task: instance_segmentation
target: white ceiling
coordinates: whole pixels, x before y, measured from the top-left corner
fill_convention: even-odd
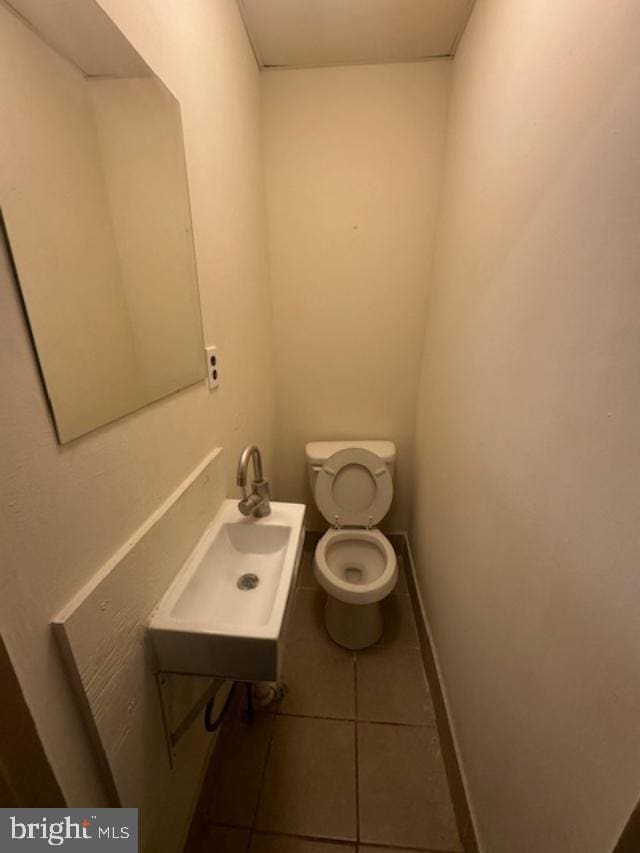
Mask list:
[[[259,64],[264,67],[291,67],[370,63],[400,62],[452,55],[471,11],[473,0],[237,0],[242,15]]]

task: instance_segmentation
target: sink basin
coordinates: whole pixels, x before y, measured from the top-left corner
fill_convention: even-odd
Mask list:
[[[289,599],[294,588],[304,540],[303,523],[305,508],[302,504],[272,502],[270,516],[260,519],[243,517],[238,510],[236,501],[226,500],[152,615],[149,628],[160,671],[223,677],[244,681],[278,680],[280,673],[280,665]]]

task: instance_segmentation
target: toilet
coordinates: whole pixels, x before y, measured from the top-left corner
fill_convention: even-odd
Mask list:
[[[376,526],[387,514],[393,498],[393,472],[396,446],[391,441],[327,441],[307,443],[306,454],[310,485],[317,507],[331,526],[317,544],[314,555],[314,572],[317,580],[328,596],[325,608],[325,623],[329,634],[336,643],[350,649],[363,649],[373,644],[380,638],[383,628],[381,601],[394,589],[398,576],[397,558],[391,544]]]

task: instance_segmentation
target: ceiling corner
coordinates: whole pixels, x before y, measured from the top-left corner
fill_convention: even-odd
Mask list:
[[[243,25],[257,65],[259,70],[262,71],[264,67],[264,63],[261,58],[259,50],[248,25],[248,21],[246,9],[243,0],[236,0],[236,2]]]
[[[454,58],[467,26],[472,13],[475,6],[476,0],[468,0],[465,13],[450,49],[450,54],[451,58]]]

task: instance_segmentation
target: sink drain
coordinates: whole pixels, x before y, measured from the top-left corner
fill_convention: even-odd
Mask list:
[[[250,573],[245,573],[239,577],[237,583],[237,587],[242,590],[250,590],[255,588],[259,583],[259,578],[256,574]]]

